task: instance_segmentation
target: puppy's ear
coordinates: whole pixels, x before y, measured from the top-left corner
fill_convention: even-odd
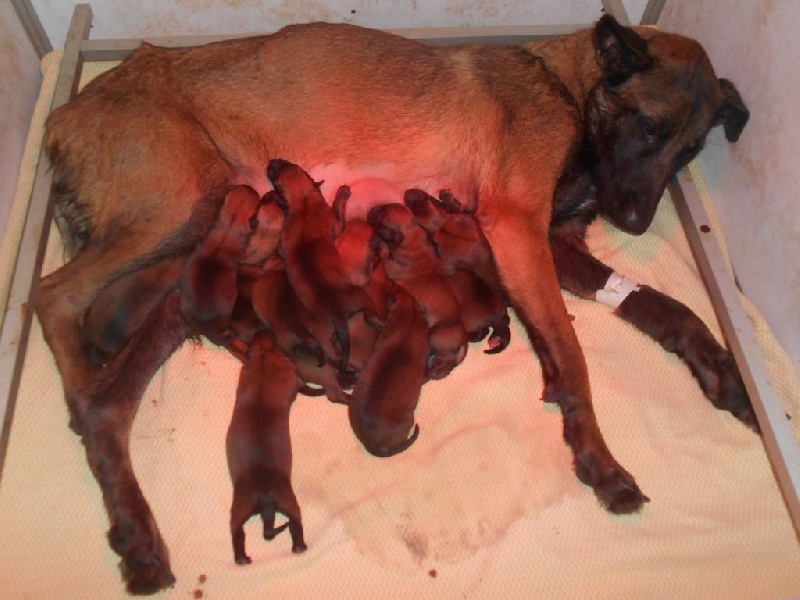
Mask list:
[[[617,86],[624,82],[634,73],[649,67],[652,62],[652,57],[648,54],[646,41],[637,34],[633,29],[622,26],[610,15],[604,15],[595,26],[594,35],[594,41],[596,52],[596,59],[603,73],[604,79],[610,86]]]
[[[723,124],[726,138],[729,142],[736,142],[739,138],[745,126],[749,119],[750,114],[735,86],[727,79],[720,78],[719,82],[722,93],[722,100],[720,105],[717,109],[715,117],[715,125]]]

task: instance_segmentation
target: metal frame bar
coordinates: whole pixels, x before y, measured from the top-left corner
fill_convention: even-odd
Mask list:
[[[709,221],[687,169],[683,170],[669,187],[719,319],[740,368],[764,434],[765,448],[779,484],[796,532],[800,533],[800,511],[798,507],[798,488],[800,484],[800,459],[796,442],[784,417],[782,405],[770,381],[763,357],[736,291],[732,275],[713,236],[703,234],[698,227]],[[34,304],[52,214],[51,191],[52,177],[46,156],[41,154],[32,196],[13,279],[7,312],[0,337],[0,420],[3,426],[0,436],[0,478],[33,314],[28,308]],[[87,4],[76,6],[67,40],[52,107],[65,103],[76,91],[83,60],[121,60],[138,46],[141,40],[87,40],[92,12]],[[394,33],[440,45],[472,42],[495,43],[516,43],[574,31],[582,25],[549,27],[494,27],[415,29],[393,29]],[[154,43],[176,47],[229,39],[236,36],[147,38]],[[602,0],[604,9],[623,23],[630,22],[621,0]],[[666,0],[649,0],[641,22],[648,24],[657,21]]]
[[[39,58],[43,57],[47,53],[53,50],[50,40],[45,31],[38,16],[29,0],[11,0],[11,3],[31,43]]]
[[[5,459],[10,429],[23,367],[33,315],[34,304],[53,214],[53,206],[51,197],[52,173],[49,160],[44,151],[40,148],[39,160],[10,288],[6,312],[0,332],[0,425],[0,477]],[[55,87],[51,110],[67,102],[76,93],[83,60],[80,50],[81,42],[88,37],[91,24],[91,10],[88,3],[76,6],[66,40],[64,52]]]
[[[698,190],[688,169],[682,169],[670,183],[668,188],[721,325],[735,358],[763,433],[763,442],[796,532],[800,536],[800,502],[797,497],[800,486],[800,451],[785,414],[781,400],[771,382],[763,353],[757,342],[754,330],[741,302],[732,272],[713,233],[709,228],[710,219],[702,203]]]

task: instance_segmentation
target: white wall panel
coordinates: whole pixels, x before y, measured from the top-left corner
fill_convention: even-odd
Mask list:
[[[21,156],[35,100],[41,80],[38,65],[38,59],[10,3],[0,1],[0,141],[0,225],[0,238],[4,234],[15,188]]]
[[[707,49],[718,75],[733,80],[751,111],[751,119],[738,144],[726,144],[720,131],[715,132],[700,157],[700,162],[715,198],[728,239],[737,277],[744,291],[762,311],[781,343],[793,357],[796,371],[800,374],[800,202],[797,197],[800,174],[797,145],[800,138],[800,118],[797,107],[800,96],[800,38],[797,33],[800,22],[800,2],[793,0],[754,1],[750,0],[724,0],[716,2],[697,2],[693,0],[668,0],[659,25],[698,39]]]

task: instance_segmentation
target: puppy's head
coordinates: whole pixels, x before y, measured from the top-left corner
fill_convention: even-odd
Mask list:
[[[216,222],[208,236],[218,236],[219,240],[228,240],[224,243],[243,247],[257,226],[257,212],[260,202],[260,198],[255,190],[246,185],[236,185],[228,191],[220,208]]]
[[[727,80],[717,78],[706,53],[696,41],[676,35],[643,28],[634,29],[621,26],[613,17],[606,15],[596,25],[593,38],[596,58],[602,77],[586,98],[585,140],[580,159],[593,176],[600,211],[621,229],[633,234],[642,234],[650,224],[667,183],[676,172],[690,162],[703,147],[709,130],[716,125],[723,125],[727,139],[732,142],[737,141],[750,115],[735,87]]]
[[[405,205],[411,212],[418,225],[430,234],[434,234],[441,228],[447,213],[443,205],[440,201],[419,189],[409,189],[404,194],[403,200]]]
[[[287,204],[291,204],[294,200],[305,198],[310,195],[315,194],[322,198],[320,190],[322,182],[315,182],[306,171],[294,163],[281,159],[271,159],[267,168],[267,176],[276,191],[284,200]]]
[[[400,247],[418,226],[410,210],[404,205],[397,203],[391,203],[373,207],[367,215],[367,221],[372,227],[382,242],[390,249]]]

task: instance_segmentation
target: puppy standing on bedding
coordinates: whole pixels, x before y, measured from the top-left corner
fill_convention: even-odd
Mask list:
[[[475,215],[490,244],[507,295],[546,369],[546,397],[561,406],[564,437],[573,454],[575,471],[608,510],[618,514],[637,511],[646,500],[635,480],[610,452],[595,417],[586,363],[558,287],[592,299],[605,285],[611,270],[589,254],[581,238],[586,225],[600,214],[634,235],[648,228],[668,180],[699,152],[711,127],[723,124],[728,141],[738,140],[749,114],[733,84],[717,77],[703,48],[691,39],[654,29],[623,27],[606,14],[593,28],[513,46],[473,45],[438,47],[351,25],[318,23],[292,26],[269,36],[231,40],[194,48],[160,48],[143,43],[125,62],[88,84],[75,99],[54,111],[48,121],[44,145],[53,163],[57,208],[76,256],[40,282],[36,311],[61,376],[69,410],[91,435],[110,435],[120,419],[131,419],[137,405],[119,401],[116,419],[94,420],[100,400],[86,393],[100,370],[84,353],[80,321],[102,288],[125,274],[164,258],[185,255],[208,233],[226,190],[242,181],[264,191],[264,164],[282,155],[314,172],[328,165],[353,174],[352,181],[380,172],[398,189],[451,189]],[[708,400],[749,424],[755,421],[735,363],[691,310],[644,286],[617,309],[617,313],[681,357],[697,375]],[[130,590],[164,584],[170,571],[162,545],[152,543],[149,555],[126,561],[125,577]],[[113,525],[131,522],[155,540],[158,533],[143,524],[142,515],[117,500],[137,482],[131,472],[125,478],[98,478]],[[117,455],[89,457],[113,468],[130,460],[125,446]],[[157,574],[145,565],[162,565]]]
[[[347,321],[354,314],[362,311],[367,319],[376,324],[380,324],[369,296],[360,288],[352,284],[344,270],[334,241],[342,226],[323,197],[317,184],[300,167],[286,161],[276,159],[269,162],[267,172],[268,178],[281,196],[285,199],[288,209],[280,244],[281,252],[287,265],[287,274],[294,290],[310,316],[312,331],[330,360],[338,363],[341,371],[348,370],[350,343]]]
[[[236,276],[238,268],[245,256],[250,238],[257,225],[256,219],[260,198],[256,191],[246,185],[239,185],[232,188],[226,195],[216,221],[205,239],[187,259],[181,278],[181,308],[187,321],[193,329],[209,338],[214,343],[225,347],[235,340],[235,331],[229,326],[237,294]]]
[[[294,364],[279,351],[266,331],[255,336],[246,361],[241,369],[233,414],[226,438],[226,448],[229,471],[233,485],[233,496],[230,518],[230,526],[235,563],[248,565],[252,560],[246,555],[244,525],[251,516],[260,514],[263,522],[265,539],[271,540],[287,526],[292,539],[292,552],[301,553],[307,549],[304,539],[300,509],[291,485],[292,453],[289,426],[289,412],[298,392],[298,379]],[[276,510],[288,517],[288,523],[278,528],[274,526]]]
[[[467,336],[462,322],[459,304],[442,273],[439,260],[423,229],[418,226],[409,209],[401,204],[387,204],[370,209],[368,221],[387,250],[382,260],[388,277],[413,296],[420,306],[429,328],[428,338],[430,350],[426,375],[432,379],[443,379],[450,371],[463,361],[467,351]]]

